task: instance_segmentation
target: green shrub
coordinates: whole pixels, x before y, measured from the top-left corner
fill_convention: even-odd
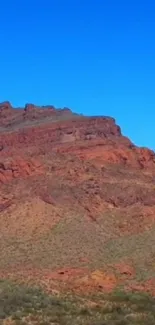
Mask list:
[[[63,296],[55,296],[49,295],[38,288],[31,288],[21,285],[14,284],[10,282],[0,281],[0,325],[46,325],[50,324],[61,325],[136,325],[155,325],[155,299],[145,294],[140,294],[132,292],[130,293],[126,293],[122,291],[113,292],[113,294],[107,295],[102,294],[89,297]],[[95,304],[89,304],[90,298]],[[5,320],[10,319],[8,323]]]

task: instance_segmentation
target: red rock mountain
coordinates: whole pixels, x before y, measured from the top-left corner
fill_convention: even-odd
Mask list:
[[[90,289],[95,287],[108,290],[122,283],[127,286],[155,290],[153,276],[155,269],[154,257],[155,239],[155,153],[149,149],[136,147],[128,138],[122,135],[121,130],[113,118],[102,116],[89,117],[72,113],[69,108],[57,109],[53,106],[38,107],[32,104],[26,104],[24,108],[13,108],[9,102],[2,102],[0,106],[0,238],[1,255],[0,275],[29,279],[36,279],[45,285],[51,286],[66,283],[77,289],[84,288]],[[147,280],[142,282],[146,276]]]

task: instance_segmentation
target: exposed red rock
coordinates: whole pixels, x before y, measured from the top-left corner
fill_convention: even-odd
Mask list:
[[[135,276],[135,271],[132,265],[124,263],[120,263],[115,265],[115,269],[117,270],[118,274],[122,275],[120,276],[126,276],[124,277],[130,278]]]
[[[15,178],[22,177],[30,176],[31,175],[41,173],[43,170],[41,164],[37,161],[33,159],[25,160],[24,159],[19,157],[20,158],[3,160],[0,163],[0,182],[2,183],[6,183],[10,181]]]
[[[2,196],[0,203],[0,212],[2,212],[6,209],[12,205],[12,200],[7,198],[3,198]]]
[[[79,291],[86,292],[98,291],[99,292],[111,292],[115,289],[118,284],[118,281],[114,274],[110,274],[103,272],[99,270],[95,270],[95,271],[91,273],[87,276],[82,277],[75,281],[75,289]]]

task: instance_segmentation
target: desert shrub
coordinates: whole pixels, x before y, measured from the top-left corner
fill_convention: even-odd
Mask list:
[[[33,288],[22,285],[14,284],[8,281],[0,281],[0,325],[46,325],[50,324],[65,325],[134,325],[155,325],[155,299],[145,294],[132,293],[126,293],[122,291],[117,291],[108,295],[102,294],[98,295],[78,297],[71,295],[62,295],[56,296],[48,294],[37,288]],[[89,304],[91,300],[94,304]]]

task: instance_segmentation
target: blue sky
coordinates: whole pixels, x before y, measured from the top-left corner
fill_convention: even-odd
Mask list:
[[[155,150],[155,23],[155,0],[149,0],[82,0],[38,0],[7,0],[0,3],[0,70],[1,74],[0,81],[0,101],[9,100],[15,106],[21,106],[28,102],[39,104],[52,104],[58,107],[68,106],[77,112],[89,115],[106,115],[115,117],[117,122],[121,126],[123,133],[131,138],[137,145],[147,146]]]

